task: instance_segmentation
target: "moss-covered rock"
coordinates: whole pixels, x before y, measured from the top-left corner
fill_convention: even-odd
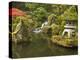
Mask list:
[[[75,39],[63,38],[62,36],[56,35],[54,36],[52,36],[51,40],[52,42],[65,47],[77,47],[78,43],[77,41],[78,41],[76,37]]]

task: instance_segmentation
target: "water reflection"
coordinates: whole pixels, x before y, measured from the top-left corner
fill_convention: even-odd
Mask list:
[[[33,57],[37,57],[50,56],[55,56],[68,55],[74,55],[78,53],[77,48],[67,48],[60,46],[59,46],[55,44],[51,44],[51,48],[49,48],[49,46],[47,45],[49,45],[47,40],[45,38],[41,38],[43,37],[39,34],[34,34],[33,36],[33,40],[30,42],[29,43],[25,42],[19,43],[17,45],[13,44],[12,47],[12,54],[13,52],[12,57],[15,58],[22,58]],[[35,39],[34,40],[34,38],[35,38]]]

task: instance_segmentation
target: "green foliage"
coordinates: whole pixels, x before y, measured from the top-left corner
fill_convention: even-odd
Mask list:
[[[12,7],[20,9],[24,11],[25,11],[25,5],[26,3],[23,4],[22,2],[16,2],[18,1],[14,2],[15,1],[11,2],[10,3],[10,7]]]
[[[52,31],[53,36],[54,35],[58,35],[60,30],[60,29],[59,25],[53,24],[51,25]]]
[[[51,25],[53,23],[57,23],[55,21],[56,19],[56,15],[54,14],[52,14],[48,16],[48,24]]]
[[[49,33],[46,35],[50,34],[50,36],[53,35],[51,36],[56,35],[61,35],[64,29],[64,24],[65,26],[66,22],[65,20],[73,20],[77,21],[78,20],[78,16],[77,7],[76,5],[71,6],[73,5],[67,5],[53,4],[47,4],[33,3],[26,3],[22,4],[24,3],[13,2],[12,7],[18,8],[24,11],[24,13],[25,11],[27,15],[23,17],[23,16],[18,17],[20,16],[14,17],[12,19],[12,24],[13,22],[12,29],[14,31],[16,26],[19,22],[20,18],[24,24],[23,27],[27,28],[26,29],[27,39],[31,39],[32,38],[33,40],[33,36],[31,35],[33,35],[32,30],[34,30],[36,28],[41,27],[42,23],[46,21],[48,21],[48,23],[49,27],[44,27],[42,30],[47,33]],[[73,42],[69,40],[71,39],[64,39],[67,41],[64,41],[68,44],[71,44],[71,42]],[[74,42],[72,44],[74,45],[78,44],[77,43],[77,38],[75,38]],[[76,32],[78,32],[78,24],[76,21],[76,27],[77,25]],[[61,36],[57,38],[56,36],[57,41],[58,40],[62,39]],[[41,38],[43,37],[42,35]],[[24,33],[25,35],[25,32]],[[36,38],[37,40],[37,37]]]
[[[60,18],[62,18],[64,20],[77,20],[78,18],[77,12],[75,6],[72,6],[63,13],[65,14],[62,14]]]
[[[29,11],[34,11],[38,6],[39,4],[38,4],[29,3],[25,4],[26,9],[31,10]]]
[[[35,21],[39,24],[36,26],[41,26],[42,23],[46,20],[47,16],[47,12],[43,7],[39,7],[35,10],[34,10],[32,14],[34,21]]]
[[[44,22],[42,21],[46,18],[47,14],[46,10],[42,7],[37,8],[34,12],[33,10],[33,16],[37,17],[38,20]]]

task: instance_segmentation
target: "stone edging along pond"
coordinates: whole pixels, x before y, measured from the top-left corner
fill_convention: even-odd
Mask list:
[[[53,44],[54,43],[64,47],[71,47],[69,48],[73,47],[77,47],[78,43],[77,45],[78,42],[75,37],[75,40],[74,38],[72,39],[67,38],[63,38],[60,36],[55,35],[57,36],[52,36],[51,40]]]

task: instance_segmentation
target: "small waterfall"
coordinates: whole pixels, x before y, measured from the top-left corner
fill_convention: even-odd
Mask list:
[[[43,27],[48,25],[48,21],[44,21],[46,22],[42,23],[41,27],[37,28],[34,30],[33,31],[34,33],[38,33],[42,32],[42,28],[45,28]]]

